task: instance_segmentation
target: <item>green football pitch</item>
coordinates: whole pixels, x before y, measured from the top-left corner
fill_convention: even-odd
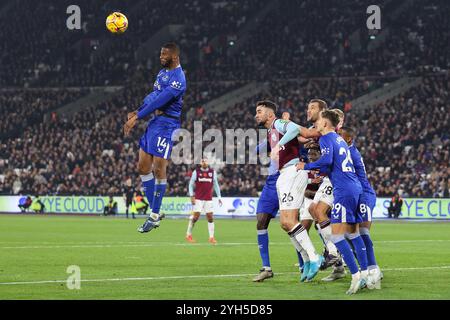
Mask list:
[[[197,244],[186,243],[184,237],[188,219],[167,219],[162,221],[161,227],[146,234],[140,234],[135,230],[144,220],[142,216],[135,220],[111,217],[84,217],[64,216],[0,215],[0,299],[207,299],[269,299],[450,299],[450,222],[376,221],[372,229],[372,236],[378,261],[384,273],[381,290],[370,291],[366,289],[351,297],[344,295],[350,283],[350,276],[332,283],[325,283],[320,281],[329,271],[321,271],[311,283],[300,283],[296,262],[296,254],[288,238],[280,228],[278,220],[273,221],[269,229],[271,261],[275,276],[261,283],[251,282],[261,266],[256,240],[255,220],[238,220],[216,219],[216,233],[217,245],[209,245],[206,220],[202,217],[193,230]],[[81,280],[79,289],[68,289],[68,266],[79,266]],[[311,235],[317,249],[322,251],[322,244],[313,229]]]

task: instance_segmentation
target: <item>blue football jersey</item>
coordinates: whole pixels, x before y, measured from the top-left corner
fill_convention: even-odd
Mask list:
[[[375,192],[370,183],[368,180],[366,172],[364,163],[361,155],[358,149],[352,144],[349,148],[356,174],[361,184],[364,193],[371,194],[375,195]]]
[[[186,90],[186,80],[184,72],[180,65],[178,67],[172,70],[164,69],[160,70],[154,83],[152,92],[144,98],[143,105],[138,110],[138,118],[143,118],[157,109],[168,115],[179,118],[181,116],[183,101],[183,97]]]
[[[318,169],[322,172],[329,171],[328,174],[333,186],[334,193],[343,194],[361,194],[362,188],[355,171],[352,158],[347,144],[341,136],[334,132],[330,132],[319,139],[320,146],[322,155],[320,159],[314,162],[306,164],[304,168],[305,170]]]

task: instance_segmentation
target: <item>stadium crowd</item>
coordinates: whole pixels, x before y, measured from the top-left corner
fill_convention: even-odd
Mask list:
[[[450,65],[449,35],[450,25],[450,3],[445,0],[416,0],[400,11],[401,19],[391,18],[389,14],[384,15],[385,40],[376,39],[382,44],[373,50],[369,49],[371,43],[366,26],[366,9],[371,1],[352,1],[310,0],[299,3],[292,1],[258,1],[254,0],[219,2],[193,0],[173,3],[170,8],[163,3],[143,0],[130,3],[112,0],[103,3],[81,0],[77,3],[83,11],[82,29],[69,31],[54,12],[64,12],[70,1],[15,2],[8,10],[19,13],[13,21],[4,18],[0,23],[0,85],[11,86],[61,86],[124,85],[131,82],[135,72],[145,72],[149,80],[159,67],[157,54],[148,52],[143,56],[138,55],[139,50],[153,34],[147,30],[159,30],[167,24],[183,24],[184,28],[176,40],[182,48],[182,62],[190,81],[209,81],[293,79],[300,77],[375,75],[423,74],[433,70],[447,69]],[[103,19],[98,19],[98,11],[105,15],[119,7],[129,16],[130,26],[126,33],[117,38],[105,32]],[[259,11],[272,3],[276,4],[266,17],[258,20],[247,38],[241,38],[241,32]],[[383,0],[378,4],[384,11],[395,12],[401,4],[397,1]],[[44,30],[32,16],[47,16]],[[181,11],[183,15],[168,15],[169,10]],[[360,38],[353,36],[359,31]]]
[[[117,194],[121,192],[122,184],[128,177],[136,177],[135,167],[138,147],[137,142],[145,127],[145,122],[128,138],[123,139],[122,128],[125,114],[132,108],[139,106],[149,87],[143,84],[127,87],[110,100],[77,113],[71,120],[63,118],[26,127],[19,138],[6,140],[0,147],[0,168],[5,172],[1,188],[3,193],[16,193],[13,184],[23,187],[22,192],[30,188],[46,194]],[[185,110],[194,109],[191,117],[185,119],[182,126],[193,133],[193,120],[203,120],[203,129],[212,128],[224,130],[228,128],[255,128],[252,106],[244,119],[238,117],[249,105],[253,106],[258,96],[236,105],[233,109],[220,114],[209,112],[203,107],[203,103],[238,85],[242,82],[227,82],[223,83],[192,84],[185,100]],[[308,97],[324,92],[338,104],[348,98],[362,93],[371,86],[371,81],[363,81],[330,79],[304,81],[304,88],[292,90],[290,95],[286,96],[290,82],[282,89],[275,85],[269,95],[283,96],[282,106],[287,110],[293,111],[294,106],[305,103]],[[241,164],[223,168],[220,181],[223,185],[224,195],[230,195],[238,190],[245,194],[255,195],[262,181],[252,181],[259,169],[255,167],[250,170]],[[175,170],[169,170],[169,195],[187,195],[187,181],[193,166],[183,165]],[[123,181],[117,178],[118,174],[123,177]],[[236,170],[241,173],[234,177]],[[29,178],[33,180],[31,187]]]
[[[126,113],[139,105],[151,87],[154,75],[160,66],[157,53],[140,60],[135,52],[152,34],[147,30],[158,30],[170,22],[186,25],[177,40],[182,49],[182,63],[188,78],[188,88],[183,111],[195,110],[183,120],[182,127],[193,132],[193,120],[202,120],[204,129],[255,128],[254,107],[256,101],[266,97],[273,100],[297,122],[306,125],[306,104],[312,98],[325,98],[331,107],[345,110],[347,124],[357,128],[359,148],[365,157],[368,174],[379,196],[391,196],[399,190],[402,197],[417,196],[449,197],[449,141],[448,90],[449,76],[427,76],[450,67],[449,31],[450,27],[450,2],[443,0],[416,0],[401,12],[402,19],[385,19],[389,32],[383,44],[372,51],[368,50],[367,30],[362,35],[361,50],[354,50],[351,35],[365,25],[366,15],[360,15],[369,4],[364,1],[349,6],[350,1],[310,0],[298,4],[292,1],[274,1],[275,6],[265,18],[258,21],[246,41],[241,44],[239,33],[253,15],[270,2],[252,0],[223,2],[193,0],[172,4],[184,14],[165,19],[167,11],[175,9],[161,2],[143,0],[128,4],[113,0],[102,3],[83,0],[77,2],[84,12],[82,30],[68,32],[52,12],[65,12],[68,1],[54,2],[45,0],[16,2],[2,9],[18,12],[14,20],[0,20],[0,86],[14,88],[0,92],[0,111],[9,117],[0,124],[0,194],[71,194],[100,195],[121,194],[125,181],[131,177],[136,185],[140,183],[136,171],[138,147],[137,142],[146,125],[142,122],[129,138],[123,138],[122,127]],[[63,89],[67,85],[83,86],[122,84],[125,88],[113,98],[75,114],[73,118],[57,118],[43,122],[45,114],[86,94],[88,89],[76,90]],[[242,195],[257,196],[265,179],[254,179],[260,174],[258,166],[236,164],[217,167],[223,195]],[[360,113],[351,106],[351,100],[405,74],[424,75],[423,83],[375,108]],[[269,89],[264,93],[237,104],[226,112],[216,113],[204,107],[205,103],[250,81],[257,80],[269,82]],[[131,20],[129,30],[119,38],[104,32],[104,21],[93,13],[98,12],[108,13],[120,6]],[[167,195],[186,196],[188,181],[194,166],[184,164],[169,168]],[[57,86],[60,89],[30,90],[16,87]],[[45,29],[31,15],[48,16]],[[400,3],[386,0],[379,3],[394,10]],[[239,46],[233,55],[234,45]],[[24,5],[28,10],[18,10]]]
[[[132,80],[134,73],[141,71],[152,74],[160,67],[157,53],[152,52],[148,58],[139,58],[136,49],[143,45],[154,33],[168,24],[184,25],[184,29],[178,40],[182,46],[184,66],[188,73],[196,67],[200,57],[214,39],[225,36],[230,32],[235,33],[255,13],[265,4],[261,1],[252,0],[221,2],[214,2],[194,0],[173,3],[169,6],[162,2],[144,0],[126,3],[118,0],[109,0],[104,2],[81,0],[77,2],[82,14],[81,30],[68,30],[65,22],[58,13],[65,14],[67,9],[72,2],[65,0],[56,2],[47,0],[37,2],[27,1],[14,3],[5,9],[14,13],[15,20],[7,19],[0,21],[0,75],[0,86],[82,86],[123,85]],[[107,14],[119,9],[128,16],[130,25],[126,33],[118,37],[105,32],[104,20]],[[45,28],[40,22],[36,17],[46,16]],[[183,12],[183,15],[170,15],[172,11]],[[98,17],[99,11],[103,14],[102,18]]]
[[[0,98],[0,113],[6,116],[5,121],[0,121],[0,141],[5,141],[9,139],[17,137],[27,128],[34,124],[42,122],[45,114],[63,105],[76,100],[87,94],[88,89],[72,90],[65,89],[49,90],[31,90],[15,89],[1,91]]]
[[[130,177],[138,184],[136,168],[138,146],[137,141],[146,127],[143,121],[129,138],[123,138],[122,129],[125,113],[131,110],[126,106],[137,106],[146,91],[145,87],[134,87],[123,91],[112,100],[78,113],[71,119],[60,119],[55,122],[44,122],[26,129],[21,137],[0,145],[0,171],[5,173],[0,185],[0,192],[8,194],[28,193],[32,190],[41,194],[87,194],[92,195],[121,194],[124,182]],[[447,166],[449,159],[449,115],[444,111],[449,101],[448,92],[449,76],[425,78],[423,84],[377,107],[376,112],[369,110],[361,114],[348,107],[346,117],[347,124],[358,129],[358,146],[365,157],[368,174],[379,196],[390,196],[399,190],[402,196],[425,196],[442,197],[448,195],[449,177]],[[289,111],[293,120],[306,125],[306,105],[308,100],[314,97],[326,97],[331,107],[345,108],[349,106],[341,101],[341,96],[349,97],[372,85],[370,81],[330,79],[311,80],[301,85],[293,81],[277,82],[264,94],[279,103],[280,112]],[[262,95],[251,98],[222,113],[211,112],[199,106],[189,118],[184,120],[182,127],[192,132],[194,120],[201,120],[203,128],[216,128],[225,132],[225,128],[255,128],[254,115],[254,104]],[[234,164],[217,167],[223,196],[238,194],[256,197],[265,179],[254,179],[260,175],[260,166]],[[187,185],[194,165],[183,164],[169,169],[167,195],[187,196]],[[187,101],[197,101],[187,97]]]

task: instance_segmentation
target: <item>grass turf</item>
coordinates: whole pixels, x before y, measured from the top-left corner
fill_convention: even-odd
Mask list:
[[[142,217],[135,220],[98,217],[0,215],[0,299],[253,299],[450,299],[450,223],[393,221],[376,221],[371,231],[376,254],[384,275],[382,290],[364,290],[351,297],[344,295],[350,283],[350,276],[332,283],[326,283],[319,281],[330,272],[322,270],[312,283],[300,283],[296,263],[296,255],[292,245],[279,226],[278,221],[273,221],[269,229],[271,262],[275,277],[262,283],[255,283],[251,281],[260,268],[260,259],[256,241],[255,221],[216,219],[216,238],[219,244],[215,246],[208,243],[207,225],[204,217],[195,225],[194,234],[197,244],[187,244],[184,239],[188,219],[166,219],[161,223],[161,227],[146,234],[140,234],[135,230],[144,221]],[[69,290],[65,282],[69,275],[66,271],[71,264],[81,267],[81,290]],[[313,229],[311,235],[318,251],[322,251],[322,245],[316,233]],[[12,284],[11,282],[34,282],[26,284]],[[56,281],[60,282],[34,283],[40,281]]]

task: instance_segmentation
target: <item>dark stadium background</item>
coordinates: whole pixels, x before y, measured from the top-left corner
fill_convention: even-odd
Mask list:
[[[193,120],[203,120],[203,128],[254,128],[254,105],[261,98],[271,98],[297,122],[306,125],[306,103],[313,98],[323,98],[333,107],[346,112],[346,124],[357,129],[359,148],[364,157],[369,178],[379,197],[391,198],[397,192],[404,198],[449,198],[449,132],[450,2],[445,0],[380,0],[376,3],[381,9],[381,30],[368,30],[366,9],[373,1],[343,1],[321,0],[291,1],[272,0],[210,1],[203,0],[173,1],[22,1],[4,0],[0,4],[0,110],[3,117],[0,123],[0,195],[83,196],[122,196],[126,180],[131,178],[134,185],[141,187],[136,170],[138,140],[145,127],[144,122],[126,139],[121,130],[127,113],[137,108],[150,89],[160,67],[159,52],[161,43],[174,40],[181,48],[181,60],[188,82],[182,127],[193,131]],[[234,164],[221,167],[218,173],[223,197],[258,197],[265,179],[255,179],[260,167]],[[187,187],[194,165],[171,165],[169,169],[167,196],[187,196]],[[112,35],[105,29],[104,18],[114,10],[122,11],[129,19],[129,29],[123,35]],[[76,3],[81,9],[82,30],[68,30],[66,7]]]

